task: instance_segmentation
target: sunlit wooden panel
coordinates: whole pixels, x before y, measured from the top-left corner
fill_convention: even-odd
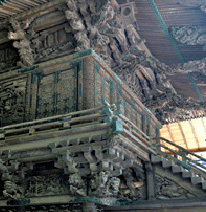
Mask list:
[[[201,120],[204,126],[205,134],[206,136],[206,117],[202,117],[202,119]]]
[[[173,140],[175,144],[182,145],[184,145],[184,141],[183,136],[181,132],[181,130],[178,124],[179,123],[173,123],[175,124],[171,124],[171,126],[169,125],[170,130],[173,136]]]
[[[172,139],[168,130],[168,129],[167,125],[164,125],[160,132],[161,137],[163,137],[171,141],[173,141],[173,139]]]
[[[196,119],[192,119],[191,122],[194,127],[196,134],[199,144],[199,147],[202,148],[206,146],[205,142],[205,138],[206,138],[204,126],[201,120],[203,118],[198,118]]]
[[[162,129],[160,131],[160,136],[167,139],[176,144],[193,152],[201,152],[206,151],[206,117],[199,117],[201,118],[197,118],[182,122],[177,123],[173,123],[166,125],[164,125]],[[170,144],[165,146],[167,146],[171,148]],[[165,144],[165,142],[162,143]]]
[[[192,131],[191,125],[190,125],[189,121],[184,121],[186,122],[181,122],[181,124],[185,137],[187,141],[188,149],[194,149],[198,147],[196,142],[195,137]]]

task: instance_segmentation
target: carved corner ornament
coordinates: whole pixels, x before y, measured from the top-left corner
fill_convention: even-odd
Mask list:
[[[23,68],[28,66],[32,66],[34,61],[33,62],[34,57],[33,55],[33,51],[30,46],[31,43],[30,42],[26,37],[26,33],[25,28],[26,30],[29,26],[29,25],[33,20],[32,18],[29,22],[28,20],[23,23],[12,18],[10,20],[11,28],[9,29],[8,38],[10,40],[14,40],[13,45],[14,47],[18,49],[20,60],[17,64],[21,67]]]

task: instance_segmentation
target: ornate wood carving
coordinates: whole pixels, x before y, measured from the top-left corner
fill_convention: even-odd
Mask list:
[[[9,41],[10,40],[16,40],[13,42],[13,46],[18,49],[20,58],[21,59],[18,63],[19,66],[24,67],[30,66],[33,65],[33,52],[30,46],[30,41],[26,38],[26,34],[25,30],[29,27],[29,25],[33,20],[33,18],[29,19],[24,21],[25,22],[20,22],[14,19],[10,19],[10,21],[12,28],[8,34]],[[14,30],[14,32],[11,31]]]
[[[177,41],[184,44],[189,45],[203,45],[203,50],[205,50],[206,46],[206,28],[199,26],[172,26],[168,28],[171,34],[174,38]]]
[[[8,124],[23,122],[24,118],[25,102],[26,81],[26,80],[27,79],[19,79],[11,81],[1,84],[0,85],[0,106],[1,126],[4,125],[10,125]]]
[[[156,175],[156,198],[159,199],[163,200],[168,199],[176,199],[195,198],[195,195],[192,194],[173,181],[169,179],[165,178],[160,177],[162,176]]]

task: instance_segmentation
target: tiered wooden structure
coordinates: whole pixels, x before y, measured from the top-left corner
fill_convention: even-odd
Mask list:
[[[1,1],[0,12],[0,158],[0,211],[24,211],[76,211],[97,211],[100,205],[128,204],[138,200],[154,199],[197,198],[200,193],[203,197],[205,193],[198,188],[191,189],[184,184],[180,186],[177,179],[165,177],[160,165],[161,161],[155,161],[162,152],[156,152],[159,148],[159,130],[161,126],[156,117],[140,101],[144,100],[149,104],[153,100],[161,106],[162,99],[167,105],[169,100],[163,100],[162,95],[169,94],[173,97],[174,89],[159,70],[165,70],[165,66],[153,57],[135,30],[135,4],[126,2],[120,6],[115,0],[107,1],[90,1],[54,0],[49,2],[45,0],[25,1],[19,0],[9,2]],[[19,5],[12,14],[9,8],[13,8],[14,3]],[[182,163],[176,164],[180,166],[186,166]],[[170,186],[164,185],[171,185],[173,189],[170,193]],[[112,66],[116,72],[112,71]]]
[[[152,148],[152,144],[157,141],[153,139],[158,134],[160,125],[156,118],[142,104],[129,88],[123,84],[116,74],[111,71],[91,49],[80,52],[77,52],[69,56],[62,57],[52,61],[41,63],[31,67],[11,71],[10,74],[2,74],[2,86],[7,85],[13,86],[15,91],[15,83],[21,81],[21,87],[16,88],[20,90],[26,91],[23,96],[23,106],[25,113],[18,119],[13,119],[14,115],[5,117],[2,116],[2,120],[1,135],[0,145],[1,145],[2,175],[2,180],[5,182],[9,180],[14,181],[12,177],[15,172],[17,176],[20,172],[24,174],[24,180],[30,184],[34,182],[33,178],[37,175],[43,173],[47,176],[59,173],[69,176],[76,173],[85,180],[90,178],[96,174],[108,171],[110,177],[117,177],[122,175],[128,168],[144,172],[144,164],[150,160],[150,153],[156,154]],[[34,191],[27,185],[23,194],[29,193],[24,197],[30,197],[30,205],[39,202],[38,196],[47,196],[48,188],[44,191]],[[46,198],[44,203],[50,203],[54,201],[60,203],[64,203],[76,199],[69,195],[69,188],[68,191],[58,194],[65,197],[61,200],[55,197]],[[1,200],[1,206],[5,206],[8,200]],[[35,181],[36,185],[35,190],[36,190],[41,182]],[[52,191],[52,195],[57,195],[59,191]],[[29,182],[27,176],[32,176]]]

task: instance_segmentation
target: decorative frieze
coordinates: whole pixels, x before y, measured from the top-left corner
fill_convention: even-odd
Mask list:
[[[195,195],[191,194],[190,192],[183,188],[178,184],[170,179],[161,177],[162,176],[156,175],[155,180],[156,178],[156,190],[155,188],[156,194],[156,198],[159,199],[163,200],[168,199],[180,199],[191,198],[195,198]]]
[[[68,176],[60,174],[51,174],[53,175],[36,176],[30,177],[32,178],[28,180],[28,186],[25,195],[28,198],[42,196],[62,195],[70,193],[69,192],[68,181]]]

